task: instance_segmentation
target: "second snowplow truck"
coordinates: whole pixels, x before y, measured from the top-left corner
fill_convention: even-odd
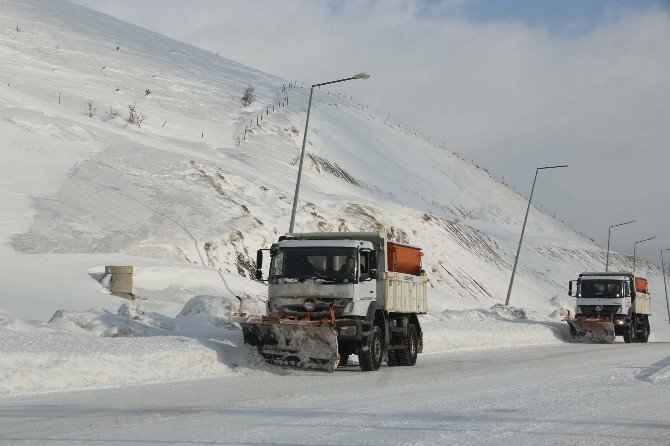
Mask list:
[[[570,328],[570,332],[573,337],[583,337],[588,340],[601,343],[613,343],[616,336],[623,336],[625,343],[647,342],[650,332],[649,317],[651,313],[651,296],[648,291],[648,283],[646,279],[637,277],[632,273],[624,272],[586,272],[579,275],[578,279],[569,282],[569,296],[575,295],[576,299],[575,315],[566,318]]]
[[[418,317],[427,311],[427,279],[421,267],[421,249],[388,241],[383,232],[318,232],[314,233],[294,233],[283,236],[268,250],[259,250],[257,257],[257,278],[268,282],[267,316],[238,316],[237,321],[242,327],[245,343],[255,346],[266,359],[275,364],[318,369],[331,372],[339,365],[346,365],[350,355],[357,355],[362,371],[377,371],[385,360],[389,366],[413,366],[423,347],[423,335]],[[262,275],[263,251],[270,252],[270,265],[267,280]]]

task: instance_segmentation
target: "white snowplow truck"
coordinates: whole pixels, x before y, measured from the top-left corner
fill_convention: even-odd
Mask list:
[[[245,343],[256,347],[269,362],[284,366],[318,369],[331,372],[338,366],[346,365],[350,355],[357,355],[361,370],[366,371],[377,371],[385,360],[388,366],[413,366],[423,347],[423,336],[418,316],[427,312],[427,279],[421,267],[421,250],[415,247],[389,242],[383,232],[322,232],[318,233],[293,233],[282,236],[270,249],[258,250],[256,279],[268,281],[267,316],[244,316],[236,318],[243,331]],[[263,251],[270,251],[269,275],[265,279],[262,272]]]
[[[616,336],[623,336],[625,343],[647,342],[650,332],[649,317],[651,313],[651,296],[648,292],[648,283],[646,279],[637,277],[632,273],[622,272],[617,273],[609,272],[586,272],[579,275],[578,279],[569,282],[569,295],[573,296],[573,290],[576,298],[576,305],[574,318],[569,314],[565,319],[569,325],[572,337],[583,337],[594,342],[607,343],[613,343]]]

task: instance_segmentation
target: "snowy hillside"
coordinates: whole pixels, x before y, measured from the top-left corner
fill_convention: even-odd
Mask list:
[[[239,336],[224,323],[240,296],[252,310],[262,311],[266,286],[252,279],[256,249],[269,246],[288,226],[309,89],[301,83],[284,91],[289,82],[64,1],[15,3],[3,0],[0,4],[0,177],[2,181],[0,239],[0,379],[0,393],[191,378],[237,371],[241,363],[249,373],[273,373],[238,349]],[[532,209],[512,299],[536,324],[517,324],[513,315],[491,307],[504,301],[527,200],[480,168],[384,122],[383,117],[325,87],[315,93],[296,230],[301,231],[386,230],[390,238],[422,247],[431,284],[430,313],[425,319],[428,351],[562,341],[561,308],[573,306],[566,294],[566,282],[581,271],[602,269],[606,253],[599,247],[545,213]],[[110,295],[96,279],[106,264],[134,264],[137,301],[119,309],[127,301]],[[670,339],[659,270],[638,258],[638,272],[649,277],[655,300],[651,339]],[[253,86],[258,99],[248,108],[239,99],[247,86]],[[632,258],[614,255],[614,270],[631,270]],[[128,123],[129,105],[146,118],[139,126]],[[85,361],[88,382],[67,375]],[[190,303],[202,310],[181,311],[194,296],[214,296]],[[112,362],[117,367],[96,381],[95,374]],[[499,340],[501,327],[513,337]]]

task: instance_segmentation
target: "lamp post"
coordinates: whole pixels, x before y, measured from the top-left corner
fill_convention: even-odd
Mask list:
[[[521,234],[517,251],[513,268],[509,286],[505,305],[508,306],[509,304],[510,298],[519,257],[524,235],[528,217],[532,199],[538,173],[540,170],[569,167],[566,165],[560,165],[558,166],[552,166],[538,167],[536,170],[534,179],[531,191],[525,216]]]
[[[670,324],[670,304],[668,300],[668,296],[666,280],[666,276],[663,257],[663,252],[666,251],[670,251],[670,248],[666,248],[661,250],[662,270],[665,291],[666,305],[668,313],[668,320]]]
[[[624,225],[635,223],[636,220],[632,220],[627,222],[613,225],[609,226],[608,237],[607,249],[606,264],[606,272],[608,272],[609,260],[610,246],[611,230],[612,228]]]
[[[641,243],[655,239],[655,236],[642,240],[634,242],[634,255],[633,270],[633,274],[635,274],[636,268],[636,247],[638,243]]]
[[[311,85],[304,133],[301,153],[299,167],[294,196],[291,217],[289,230],[289,234],[293,232],[297,207],[304,158],[307,135],[313,92],[315,87],[347,81],[351,80],[360,79],[364,80],[370,77],[367,73],[360,73],[351,77],[332,81],[315,84]]]

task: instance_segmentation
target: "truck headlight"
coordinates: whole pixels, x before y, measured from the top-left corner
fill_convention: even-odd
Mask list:
[[[350,314],[353,310],[354,305],[353,301],[350,301],[345,307],[343,311],[344,314]]]
[[[355,326],[344,326],[339,328],[339,334],[342,336],[355,336],[357,331],[357,327]]]

